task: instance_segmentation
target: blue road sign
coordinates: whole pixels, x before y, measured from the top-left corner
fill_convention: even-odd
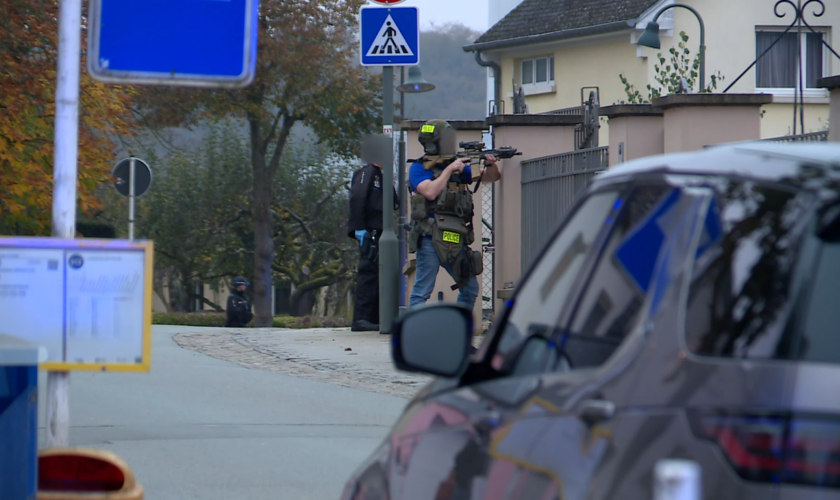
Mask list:
[[[366,66],[407,66],[419,64],[419,9],[415,7],[362,7],[360,16],[361,34],[360,40],[361,50],[361,65]]]
[[[248,85],[253,80],[256,66],[258,0],[91,0],[89,18],[88,57],[88,71],[95,80],[111,83],[130,83],[220,87],[240,87]]]

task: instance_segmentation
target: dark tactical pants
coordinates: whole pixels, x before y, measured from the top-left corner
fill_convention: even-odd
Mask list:
[[[361,252],[356,283],[353,321],[365,320],[375,324],[379,324],[379,268],[376,250],[371,251],[370,244],[370,234],[365,240],[365,244],[361,246]]]

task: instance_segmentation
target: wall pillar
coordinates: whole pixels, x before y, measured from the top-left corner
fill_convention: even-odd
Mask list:
[[[772,102],[772,94],[723,94],[706,93],[702,94],[674,94],[664,97],[653,99],[652,105],[664,111],[664,154],[698,150],[708,146],[725,143],[757,140],[761,138],[760,110],[761,106]]]
[[[609,167],[612,168],[618,164],[635,159],[664,153],[664,127],[663,110],[648,104],[619,105],[607,106],[600,109],[600,114],[609,118]]]

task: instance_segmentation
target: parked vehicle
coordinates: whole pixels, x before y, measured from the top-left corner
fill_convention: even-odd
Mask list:
[[[397,368],[439,376],[412,399],[386,439],[349,480],[342,499],[540,499],[544,500],[653,499],[653,471],[660,459],[688,459],[701,466],[703,499],[840,499],[840,144],[790,144],[738,143],[687,153],[650,157],[623,164],[596,177],[516,289],[499,320],[475,354],[469,355],[472,313],[456,305],[431,305],[405,313],[394,328],[393,355]]]

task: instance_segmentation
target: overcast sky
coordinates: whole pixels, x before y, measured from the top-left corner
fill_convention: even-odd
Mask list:
[[[419,7],[419,15],[422,28],[430,27],[431,22],[440,25],[450,22],[458,22],[482,33],[488,29],[487,23],[488,19],[488,0],[407,0],[397,6],[414,6]],[[367,5],[375,5],[372,1]]]

